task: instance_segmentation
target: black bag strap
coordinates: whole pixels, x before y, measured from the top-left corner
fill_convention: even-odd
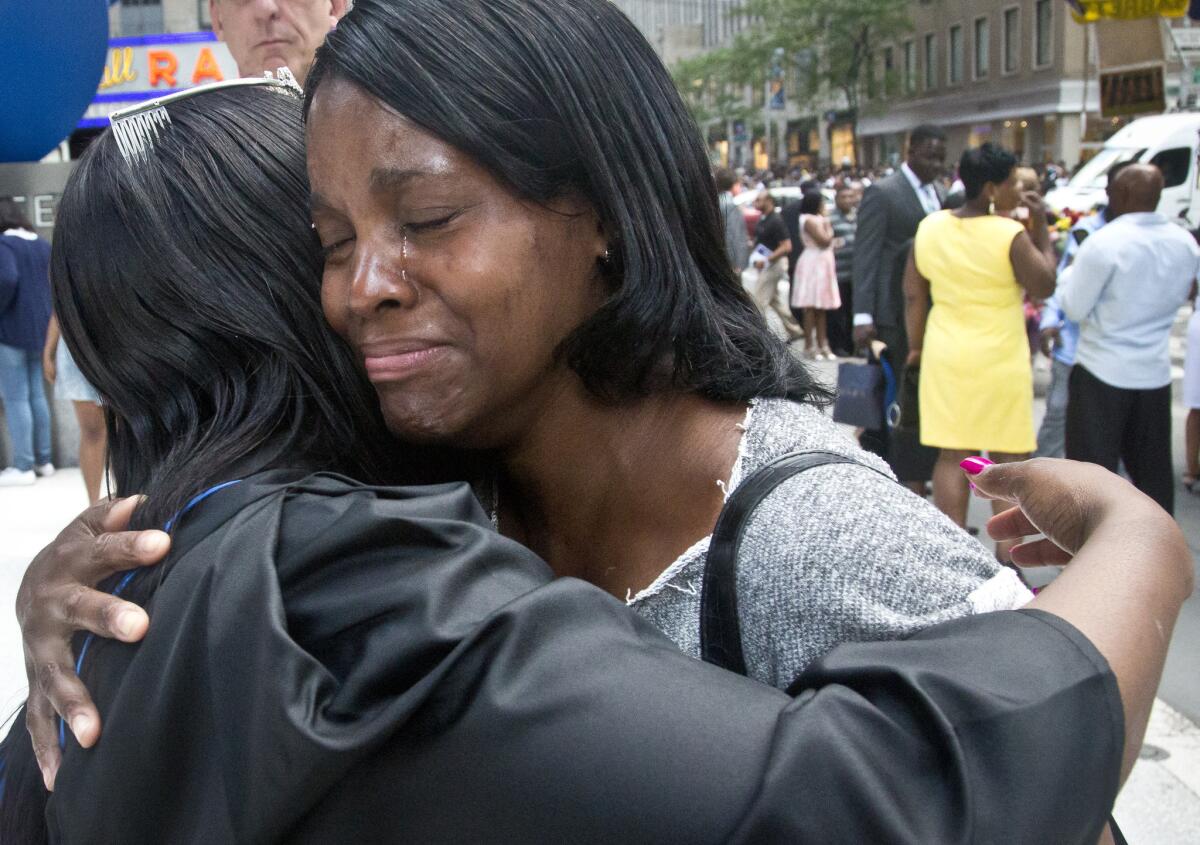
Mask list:
[[[856,464],[891,479],[887,474],[855,458],[834,452],[816,450],[788,453],[766,464],[739,484],[726,501],[713,532],[706,560],[701,596],[700,629],[701,656],[705,661],[742,675],[747,674],[740,630],[736,583],[738,550],[749,518],[758,505],[779,485],[793,476],[815,467],[839,464]]]
[[[714,529],[707,556],[701,595],[700,629],[701,655],[705,661],[741,675],[747,675],[741,637],[736,588],[737,556],[744,531],[754,510],[776,487],[793,476],[815,467],[840,464],[856,464],[892,480],[887,474],[850,456],[827,451],[814,450],[786,454],[766,464],[741,483],[728,498]],[[1108,824],[1118,845],[1126,845],[1126,840],[1115,819],[1110,814]]]

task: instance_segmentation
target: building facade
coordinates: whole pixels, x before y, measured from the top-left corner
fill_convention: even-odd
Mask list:
[[[1100,100],[1093,41],[1088,28],[1073,21],[1063,0],[918,0],[912,3],[913,31],[882,47],[877,70],[882,80],[880,97],[865,108],[859,126],[865,164],[893,162],[902,150],[905,133],[920,123],[935,123],[947,130],[951,156],[957,156],[963,148],[991,140],[1013,150],[1027,161],[1066,161],[1069,167],[1077,163],[1088,141],[1101,142],[1106,131],[1099,118]]]
[[[1097,149],[1130,118],[1101,119],[1099,53],[1115,46],[1072,18],[1064,0],[910,0],[911,30],[877,48],[870,96],[863,96],[857,117],[858,147],[854,142],[853,120],[841,95],[830,95],[817,101],[801,89],[797,73],[788,73],[781,98],[771,106],[761,91],[746,91],[747,103],[760,116],[741,126],[705,126],[715,161],[758,168],[812,166],[820,162],[856,161],[868,167],[895,163],[902,154],[907,133],[921,123],[934,123],[947,130],[951,157],[956,158],[965,147],[991,140],[1013,150],[1029,162],[1062,161],[1072,167]],[[750,21],[737,13],[739,0],[613,0],[649,38],[668,66],[705,50],[726,46]],[[1169,108],[1177,104],[1181,84],[1200,85],[1200,75],[1180,63],[1169,34],[1156,22],[1138,22],[1160,27]],[[1200,59],[1200,34],[1188,42]],[[1184,20],[1171,22],[1175,32],[1191,25]],[[1114,37],[1119,40],[1130,27],[1122,22]]]

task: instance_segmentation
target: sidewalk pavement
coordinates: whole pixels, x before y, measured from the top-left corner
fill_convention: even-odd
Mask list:
[[[1142,757],[1118,801],[1116,816],[1131,843],[1154,843],[1158,845],[1193,845],[1200,840],[1200,727],[1160,701],[1155,707]],[[0,718],[7,717],[19,707],[27,690],[18,628],[12,610],[21,576],[29,560],[62,529],[70,519],[87,505],[79,471],[63,470],[29,488],[0,489]],[[1064,793],[1069,794],[1070,784],[1064,784]]]

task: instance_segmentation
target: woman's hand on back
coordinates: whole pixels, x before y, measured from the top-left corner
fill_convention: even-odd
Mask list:
[[[1028,606],[1060,616],[1087,637],[1107,661],[1117,681],[1124,711],[1125,747],[1122,782],[1137,760],[1159,682],[1174,624],[1182,605],[1194,589],[1194,562],[1186,540],[1174,519],[1129,482],[1095,465],[1060,460],[1038,459],[1026,462],[992,466],[973,476],[977,489],[986,496],[1015,503],[1018,507],[996,516],[988,523],[988,531],[997,541],[1043,533],[1046,538],[1023,543],[1011,549],[1014,562],[1028,566],[1071,563],[1034,601]]]
[[[1042,534],[1045,538],[1023,543],[1011,549],[1014,563],[1030,567],[1068,564],[1100,526],[1118,521],[1142,535],[1151,546],[1161,545],[1188,557],[1187,546],[1174,520],[1154,502],[1122,478],[1096,465],[1072,461],[1041,458],[1022,462],[990,466],[981,474],[972,476],[973,483],[982,496],[1014,503],[1015,507],[992,518],[986,527],[994,540],[1010,540]],[[1191,578],[1190,567],[1181,567],[1182,576]]]
[[[124,532],[139,500],[130,498],[101,503],[82,513],[32,560],[17,592],[16,613],[22,632],[26,670],[30,688],[27,709],[27,725],[47,788],[51,789],[61,758],[54,718],[56,713],[67,722],[80,745],[90,748],[100,736],[100,717],[89,694],[76,674],[70,639],[77,630],[87,630],[99,636],[129,642],[141,640],[150,622],[143,608],[92,588],[115,573],[160,562],[170,549],[170,536],[160,531]]]

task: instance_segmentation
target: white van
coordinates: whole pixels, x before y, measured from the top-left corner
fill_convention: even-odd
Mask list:
[[[1046,201],[1055,210],[1089,211],[1106,202],[1107,172],[1116,163],[1131,160],[1156,164],[1163,172],[1166,184],[1158,210],[1190,230],[1200,229],[1200,191],[1198,187],[1197,157],[1200,152],[1200,113],[1176,113],[1140,118],[1119,131],[1105,143],[1104,147],[1073,176],[1065,187],[1057,188],[1047,194]]]

